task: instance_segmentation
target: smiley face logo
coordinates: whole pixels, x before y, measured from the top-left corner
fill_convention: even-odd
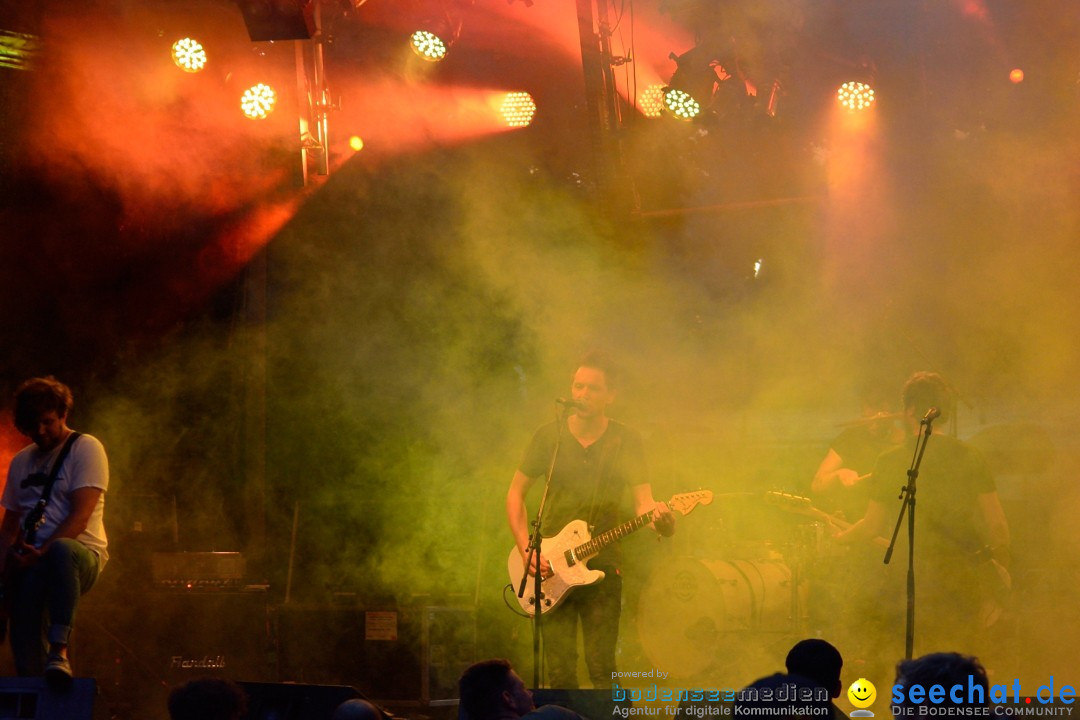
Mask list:
[[[872,683],[864,678],[860,678],[851,685],[848,690],[848,697],[851,703],[854,707],[864,709],[870,707],[876,699],[876,688]]]

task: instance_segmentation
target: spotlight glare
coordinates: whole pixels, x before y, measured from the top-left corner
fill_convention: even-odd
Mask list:
[[[1017,84],[1024,80],[1024,74],[1023,70],[1019,68],[1015,68],[1009,73],[1009,78],[1012,83]]]
[[[701,105],[689,93],[675,88],[667,87],[663,93],[663,97],[664,107],[679,119],[690,121],[701,113]]]
[[[423,59],[430,62],[439,62],[447,55],[447,45],[441,38],[432,32],[425,30],[416,30],[411,37],[411,47],[416,54]]]
[[[527,127],[531,122],[536,110],[535,102],[528,92],[511,92],[506,94],[501,106],[501,112],[505,122],[510,127]]]
[[[26,71],[33,69],[35,60],[41,49],[41,40],[35,35],[8,30],[0,29],[0,67]]]
[[[860,111],[870,108],[875,101],[875,91],[867,84],[855,81],[850,81],[842,84],[837,92],[837,100],[841,106],[853,111]]]
[[[273,111],[277,98],[276,93],[272,87],[263,83],[258,83],[245,91],[241,99],[241,107],[246,117],[253,119],[264,119]]]
[[[188,36],[175,42],[172,46],[172,57],[175,64],[186,72],[193,73],[201,71],[205,67],[207,60],[207,55],[201,44]]]
[[[662,115],[664,107],[664,87],[658,84],[654,84],[647,87],[639,98],[639,106],[642,113],[647,117],[656,118]]]
[[[362,138],[358,136],[352,136],[349,140],[349,145],[352,150],[358,152],[363,149],[364,145]]]

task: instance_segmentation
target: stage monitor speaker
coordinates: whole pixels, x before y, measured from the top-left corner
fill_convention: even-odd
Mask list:
[[[0,678],[0,720],[92,720],[95,682],[92,678],[75,678],[70,688],[60,691],[50,689],[41,678]]]
[[[301,40],[310,39],[315,29],[311,13],[311,0],[237,0],[251,41]]]
[[[597,689],[588,690],[551,688],[534,690],[533,694],[535,706],[548,705],[557,705],[573,710],[583,717],[595,720],[612,717],[615,713],[616,708],[633,708],[633,702],[629,700],[615,700],[610,689],[601,690]]]
[[[346,686],[240,682],[241,686],[248,698],[248,713],[245,720],[330,720],[333,711],[342,703],[350,699],[361,697],[360,693],[354,688]]]

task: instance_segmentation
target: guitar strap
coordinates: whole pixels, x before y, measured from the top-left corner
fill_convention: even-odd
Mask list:
[[[72,430],[55,461],[49,476],[44,484],[41,497],[27,515],[23,524],[26,544],[32,544],[36,538],[36,532],[42,519],[54,485],[58,477],[59,472],[75,441],[81,434]]]

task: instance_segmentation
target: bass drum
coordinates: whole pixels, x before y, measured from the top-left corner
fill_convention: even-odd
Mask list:
[[[762,635],[781,633],[785,636],[798,630],[793,620],[800,605],[792,593],[791,568],[777,560],[736,560],[726,561],[680,558],[655,569],[640,596],[637,623],[644,652],[656,668],[680,679],[693,678],[719,665],[721,659],[738,662],[740,656],[761,640]]]

